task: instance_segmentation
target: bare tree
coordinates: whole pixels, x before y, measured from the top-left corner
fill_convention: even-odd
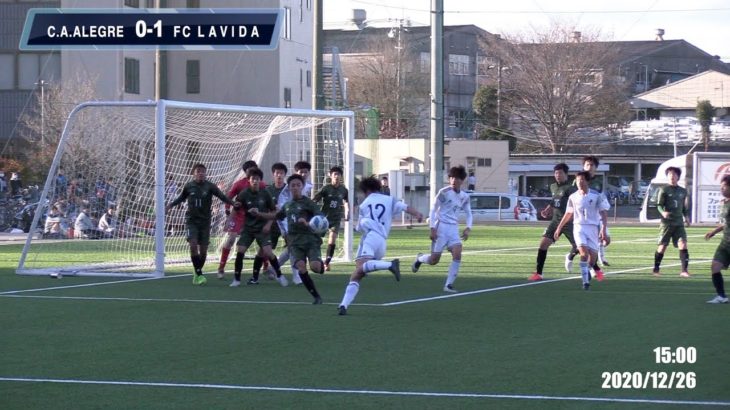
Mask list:
[[[49,84],[44,91],[44,101],[41,101],[41,94],[36,95],[36,102],[29,111],[23,114],[20,119],[20,134],[25,143],[21,156],[26,159],[28,172],[35,181],[43,181],[47,174],[56,151],[65,124],[69,114],[73,108],[81,102],[95,100],[94,79],[80,76],[62,82]],[[89,149],[79,146],[67,147],[66,152],[77,158],[76,162],[89,161],[93,156],[84,153]],[[67,173],[71,173],[74,169],[66,169]]]
[[[407,40],[408,36],[404,34],[400,49],[392,39],[385,38],[381,41],[372,40],[368,49],[372,52],[347,57],[343,62],[343,67],[348,80],[348,104],[352,108],[375,107],[380,112],[380,138],[408,138],[420,127],[418,122],[429,109],[428,100],[428,72],[422,72],[421,68],[412,62],[418,61]]]
[[[589,143],[591,139],[628,121],[628,110],[625,89],[611,68],[617,66],[617,50],[608,42],[599,41],[600,32],[578,32],[574,25],[553,22],[548,28],[533,28],[530,32],[488,41],[487,47],[497,56],[505,70],[501,80],[502,108],[510,114],[513,133],[520,139],[523,150],[558,153],[575,143]]]

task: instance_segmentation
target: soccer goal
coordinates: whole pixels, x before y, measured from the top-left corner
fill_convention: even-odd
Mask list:
[[[185,183],[191,180],[191,167],[199,162],[207,166],[207,178],[227,192],[235,181],[243,177],[241,166],[245,160],[254,159],[264,172],[266,182],[272,182],[271,165],[276,162],[284,162],[292,174],[294,163],[303,159],[312,163],[315,191],[322,186],[327,171],[334,165],[343,166],[345,184],[349,190],[349,203],[354,204],[353,149],[354,117],[353,112],[285,109],[206,104],[162,100],[147,102],[89,102],[78,105],[69,115],[45,184],[16,272],[20,274],[149,277],[159,277],[176,264],[189,264],[189,249],[185,236],[185,203],[165,215],[165,204],[177,197]],[[225,219],[223,205],[216,197],[213,207],[213,218],[207,270],[214,269]],[[105,212],[113,215],[114,228],[105,231],[97,229],[81,231],[74,229],[74,222],[82,211],[92,219],[94,228]],[[338,254],[342,260],[352,260],[352,225],[346,221]],[[67,183],[57,178],[60,171],[67,178]]]

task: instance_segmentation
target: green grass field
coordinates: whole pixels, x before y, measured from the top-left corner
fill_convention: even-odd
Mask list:
[[[333,264],[333,271],[313,277],[326,304],[314,307],[305,288],[265,281],[257,287],[228,288],[229,280],[219,281],[210,275],[207,287],[193,287],[186,269],[172,269],[164,279],[131,280],[67,277],[21,277],[13,274],[21,249],[20,245],[0,245],[0,324],[4,350],[0,360],[0,409],[99,408],[239,409],[244,408],[393,409],[526,409],[692,408],[715,405],[730,406],[729,345],[730,305],[705,305],[714,294],[708,265],[719,240],[703,241],[707,228],[689,228],[692,279],[679,279],[678,254],[673,248],[666,253],[662,278],[651,276],[657,227],[613,227],[606,280],[583,292],[576,268],[571,276],[561,267],[567,247],[563,240],[550,249],[543,283],[527,283],[526,278],[533,272],[537,245],[544,225],[477,227],[466,244],[461,273],[455,285],[462,293],[447,296],[441,290],[450,258],[445,254],[441,264],[410,273],[409,266],[416,254],[429,248],[426,228],[394,229],[388,247],[388,258],[402,258],[403,280],[397,283],[388,272],[378,272],[365,279],[348,316],[338,316],[336,310],[354,264]],[[696,348],[696,363],[656,364],[654,348]],[[604,388],[604,372],[633,372],[649,381],[646,387]],[[691,373],[695,386],[677,385]],[[662,372],[676,379],[661,385]],[[210,260],[205,271],[216,269]]]

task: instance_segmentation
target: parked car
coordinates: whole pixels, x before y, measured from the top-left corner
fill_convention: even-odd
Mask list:
[[[517,195],[505,193],[494,193],[470,192],[470,203],[474,222],[497,221],[537,220],[537,209],[532,203],[530,197],[518,197]],[[459,219],[463,222],[465,218],[462,213]]]

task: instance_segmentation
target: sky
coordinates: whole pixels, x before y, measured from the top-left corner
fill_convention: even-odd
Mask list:
[[[473,24],[489,32],[497,34],[512,34],[529,30],[531,26],[540,27],[547,26],[551,20],[558,20],[577,25],[578,30],[601,31],[605,40],[630,41],[655,39],[656,28],[665,29],[664,40],[683,39],[710,54],[719,56],[726,62],[730,62],[730,0],[592,0],[517,0],[496,2],[483,0],[444,0],[444,25]],[[325,28],[333,28],[348,21],[354,8],[367,10],[367,19],[375,26],[397,25],[398,19],[410,19],[413,25],[429,25],[431,0],[323,0]]]

